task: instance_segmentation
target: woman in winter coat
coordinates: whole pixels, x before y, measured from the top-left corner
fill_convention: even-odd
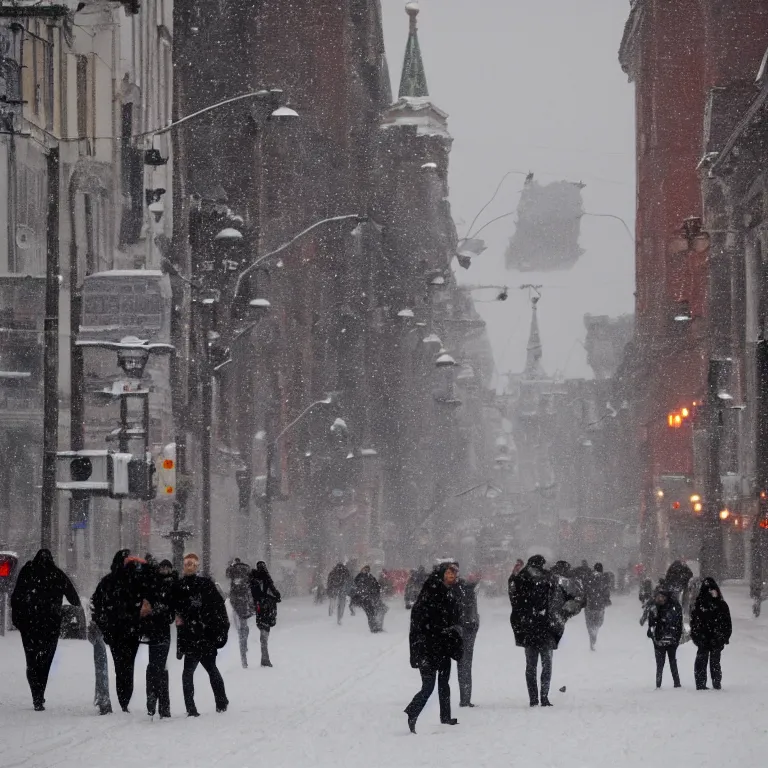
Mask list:
[[[51,552],[47,549],[40,549],[32,561],[27,562],[20,571],[11,599],[12,621],[20,632],[26,657],[27,677],[31,692],[35,711],[43,711],[48,677],[58,642],[62,619],[61,605],[64,597],[72,606],[80,606],[80,599],[69,578],[55,565]]]
[[[274,583],[265,562],[259,561],[250,576],[250,587],[256,614],[256,623],[260,632],[261,654],[261,667],[273,667],[269,657],[268,643],[270,630],[276,625],[277,605],[281,600],[281,596]]]
[[[462,657],[463,649],[460,608],[455,588],[458,573],[454,564],[444,564],[428,577],[411,611],[409,642],[411,667],[420,671],[423,686],[405,709],[410,731],[414,734],[417,720],[433,691],[437,681],[441,724],[456,725],[458,721],[451,717],[450,684],[451,659],[458,660]]]
[[[732,622],[729,608],[723,597],[718,585],[713,578],[709,577],[704,579],[691,614],[691,638],[697,649],[694,671],[697,690],[707,690],[707,665],[709,664],[713,688],[717,690],[721,689],[722,676],[721,663],[721,653],[730,640],[732,632]]]
[[[646,635],[653,640],[656,659],[656,687],[661,689],[664,667],[668,657],[675,689],[681,687],[676,655],[682,637],[683,627],[683,618],[682,607],[671,590],[667,586],[657,588],[653,603],[647,608],[647,616],[649,627]],[[641,624],[646,619],[645,612]]]

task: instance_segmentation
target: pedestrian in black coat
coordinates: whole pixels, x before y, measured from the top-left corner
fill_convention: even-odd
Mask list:
[[[558,578],[545,569],[546,561],[542,555],[534,555],[517,575],[510,576],[508,587],[512,611],[510,619],[517,646],[525,648],[526,666],[526,682],[531,706],[551,706],[548,696],[551,683],[553,652],[557,648],[564,628],[565,618],[563,611],[565,593],[558,583]],[[537,670],[540,657],[542,667],[540,693],[537,681]]]
[[[146,672],[147,709],[149,717],[153,717],[157,708],[161,719],[170,718],[169,678],[166,666],[171,642],[170,626],[175,618],[174,596],[178,580],[178,576],[169,560],[164,560],[150,570],[151,585],[148,597],[152,612],[142,618],[140,631],[142,640],[148,643],[148,664]]]
[[[713,578],[709,577],[703,581],[691,615],[691,639],[697,647],[697,654],[694,669],[696,688],[700,690],[707,690],[707,667],[709,663],[713,687],[717,690],[721,689],[722,682],[721,653],[730,640],[732,633],[732,622],[729,607],[724,599],[717,583]]]
[[[683,627],[683,618],[682,607],[672,591],[666,586],[662,586],[656,590],[653,604],[648,607],[647,612],[649,627],[647,631],[648,637],[653,640],[656,659],[656,687],[661,688],[665,663],[668,657],[675,689],[681,687],[676,655],[682,637]],[[646,613],[640,622],[644,621]]]
[[[409,639],[411,667],[420,670],[422,687],[405,710],[411,732],[415,733],[416,722],[434,689],[437,681],[440,709],[440,719],[442,724],[455,725],[458,721],[451,717],[450,684],[451,659],[459,660],[463,653],[461,625],[461,614],[456,590],[457,570],[451,563],[440,565],[438,570],[428,577],[411,612]]]
[[[242,666],[245,670],[248,666],[247,656],[249,631],[248,620],[255,612],[250,584],[250,577],[251,569],[249,565],[242,562],[239,558],[235,558],[227,569],[226,577],[231,580],[229,598],[236,620]]]
[[[113,659],[118,700],[123,711],[127,712],[133,692],[135,660],[142,637],[142,620],[151,613],[152,584],[153,576],[152,570],[143,559],[131,556],[129,550],[119,550],[114,557],[110,572],[100,581],[92,598],[93,619],[110,648]]]
[[[348,597],[353,584],[353,580],[350,570],[342,563],[338,563],[329,573],[327,581],[327,592],[329,599],[329,617],[332,615],[335,605],[337,613],[337,623],[341,625]],[[353,616],[354,614],[350,600],[350,612]]]
[[[281,600],[281,594],[276,587],[264,561],[259,561],[254,569],[250,574],[249,581],[256,618],[256,625],[260,632],[261,660],[261,667],[273,667],[269,655],[268,645],[270,630],[276,625],[277,613],[277,605]]]
[[[667,587],[682,606],[687,604],[689,583],[693,577],[693,573],[689,566],[681,560],[677,559],[669,567],[665,576],[664,581]]]
[[[610,576],[605,573],[601,563],[596,563],[594,569],[584,581],[586,603],[585,608],[585,616],[590,642],[590,648],[594,652],[599,630],[604,622],[606,606],[611,605],[611,598]]]
[[[207,671],[215,699],[217,712],[226,712],[228,704],[224,683],[216,664],[217,651],[228,642],[229,621],[224,600],[211,578],[198,576],[199,558],[195,553],[185,555],[183,575],[175,591],[174,601],[177,617],[177,656],[184,659],[184,668],[182,678],[184,697],[188,716],[197,717],[198,713],[194,699],[194,673],[199,663]]]
[[[383,631],[383,621],[387,608],[381,598],[381,587],[377,579],[372,575],[370,566],[365,565],[354,581],[353,604],[362,607],[367,616],[370,632],[375,633]]]
[[[48,549],[40,549],[32,560],[27,562],[20,571],[11,598],[12,622],[20,632],[26,658],[27,676],[35,711],[44,711],[45,692],[52,662],[57,648],[62,618],[61,606],[63,597],[73,606],[80,606],[80,599],[69,578],[56,566],[51,553]]]
[[[471,702],[472,694],[472,668],[474,647],[480,623],[477,600],[477,587],[480,579],[474,576],[468,579],[459,578],[456,583],[457,598],[459,603],[463,642],[463,653],[457,664],[457,672],[460,694],[460,707],[475,707]]]

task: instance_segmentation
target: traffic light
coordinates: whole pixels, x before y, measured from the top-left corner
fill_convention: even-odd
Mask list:
[[[126,453],[118,453],[107,450],[60,451],[56,458],[69,469],[64,471],[68,477],[57,482],[57,489],[70,492],[81,497],[88,496],[108,496],[114,498],[130,496],[129,469],[133,455]]]
[[[158,496],[161,498],[175,498],[176,490],[176,443],[170,443],[164,447],[157,460],[158,490]]]
[[[12,552],[0,552],[0,593],[7,593],[11,590],[13,579],[18,561],[18,557],[16,553]],[[0,616],[0,622],[5,618]]]

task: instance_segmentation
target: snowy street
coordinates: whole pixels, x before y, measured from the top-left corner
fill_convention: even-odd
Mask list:
[[[303,599],[283,602],[270,645],[274,669],[258,668],[258,634],[251,632],[251,669],[241,670],[234,633],[219,658],[231,705],[228,713],[216,715],[207,677],[201,668],[195,678],[200,719],[186,719],[181,694],[181,667],[172,649],[170,665],[173,720],[149,722],[144,711],[146,648],[140,650],[131,713],[97,717],[91,703],[93,696],[92,647],[85,641],[61,641],[51,675],[45,713],[34,713],[24,672],[24,656],[17,632],[0,639],[0,677],[4,688],[0,704],[0,739],[3,768],[123,768],[144,765],[174,767],[315,766],[323,768],[417,768],[449,764],[477,768],[522,765],[544,768],[625,768],[643,765],[696,766],[700,768],[762,764],[765,738],[765,692],[768,687],[768,616],[754,621],[744,586],[723,589],[734,616],[734,638],[723,655],[724,691],[696,692],[693,681],[694,647],[688,642],[678,652],[684,690],[673,690],[667,669],[663,691],[655,691],[653,649],[638,621],[641,611],[636,597],[617,596],[608,612],[596,653],[590,653],[583,614],[570,622],[555,658],[551,710],[529,709],[525,687],[523,651],[514,647],[506,599],[481,601],[481,626],[475,651],[474,710],[459,709],[455,670],[451,682],[457,728],[439,725],[436,692],[418,722],[418,736],[409,735],[402,710],[419,687],[419,675],[408,664],[407,615],[400,601],[393,602],[382,635],[369,635],[364,616],[346,617],[342,628],[327,616],[327,608]],[[112,697],[116,705],[110,661]]]

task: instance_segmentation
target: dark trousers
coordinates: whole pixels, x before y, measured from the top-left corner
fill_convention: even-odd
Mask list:
[[[248,619],[245,617],[240,617],[238,614],[236,621],[241,659],[242,668],[247,668],[247,656],[249,632]]]
[[[709,665],[713,687],[717,689],[721,687],[722,678],[721,659],[721,650],[712,650],[700,648],[697,651],[694,669],[695,680],[697,689],[705,689],[707,681],[707,666]]]
[[[441,659],[437,664],[419,668],[422,680],[422,688],[414,697],[405,710],[409,718],[418,718],[430,697],[437,681],[441,723],[451,718],[451,706],[449,681],[451,669],[451,658]]]
[[[681,687],[676,655],[678,646],[663,646],[665,647],[654,646],[656,661],[656,684],[657,688],[661,687],[666,658],[669,658],[670,669],[675,687]]]
[[[44,696],[52,663],[58,643],[58,634],[45,637],[30,637],[29,633],[23,632],[22,637],[27,669],[26,673],[34,705],[42,705],[45,700]]]
[[[457,672],[460,694],[460,701],[461,705],[465,706],[471,703],[472,689],[472,668],[474,647],[478,629],[477,627],[464,627],[463,638],[463,653],[462,657],[457,664]]]
[[[150,644],[148,648],[149,659],[146,674],[147,710],[149,714],[154,715],[157,706],[159,708],[160,717],[170,717],[169,679],[166,664],[170,647],[170,638],[159,642]]]
[[[130,639],[119,642],[114,642],[110,645],[114,664],[117,695],[120,706],[126,712],[133,694],[135,660],[139,645],[138,639]]]
[[[542,701],[547,700],[551,682],[552,671],[553,651],[550,649],[541,649],[530,647],[525,647],[526,667],[526,681],[531,704],[535,704],[539,703],[539,691],[537,683],[537,671],[539,656],[541,659],[541,688],[540,692]]]
[[[111,712],[111,704],[109,688],[109,673],[107,652],[106,645],[100,633],[92,639],[95,679],[95,688],[94,705],[103,710]]]
[[[228,702],[225,690],[224,682],[216,664],[217,652],[213,651],[212,653],[201,657],[197,656],[185,655],[182,682],[185,705],[188,713],[197,712],[194,699],[194,674],[198,664],[201,664],[208,674],[217,709],[226,709]]]

